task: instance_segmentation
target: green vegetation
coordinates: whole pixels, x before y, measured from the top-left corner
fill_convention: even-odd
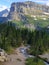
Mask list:
[[[12,23],[14,23],[18,26],[23,26],[23,22],[21,21],[12,21]]]
[[[41,60],[37,58],[28,58],[26,61],[26,65],[45,65],[45,63]]]
[[[43,31],[37,31],[37,30],[31,33],[31,37],[30,35],[28,43],[32,46],[31,47],[29,51],[30,54],[38,55],[43,53],[49,49],[49,36],[45,29],[41,30]]]
[[[5,50],[10,53],[13,52],[14,48],[15,48],[19,47],[23,42],[24,45],[29,44],[31,47],[29,51],[30,54],[38,55],[43,53],[48,50],[49,50],[49,36],[47,32],[46,33],[46,29],[42,28],[44,29],[40,31],[39,29],[39,31],[35,30],[36,31],[30,31],[26,28],[16,28],[15,24],[11,22],[6,23],[0,24],[0,48],[4,49]]]
[[[21,28],[28,28],[26,26],[24,27],[25,24],[29,24],[34,25],[34,27],[38,26],[44,28],[48,26],[49,26],[49,17],[48,19],[49,16],[44,16],[46,17],[42,16],[44,17],[38,15],[37,17],[36,15],[32,17],[28,15],[26,15],[27,20],[23,21],[12,21],[12,23],[14,23]],[[44,20],[45,17],[46,20]],[[35,20],[36,19],[38,20]],[[31,29],[31,28],[30,27],[30,29]],[[33,29],[32,28],[32,30],[33,30]]]
[[[29,44],[31,46],[29,50],[28,51],[29,54],[34,55],[37,57],[39,54],[43,54],[43,53],[48,51],[49,49],[49,31],[47,34],[47,29],[45,28],[41,29],[43,30],[38,30],[30,31],[29,29],[25,28],[17,27],[17,29],[15,24],[11,22],[6,22],[8,23],[4,23],[0,24],[0,48],[4,49],[7,53],[12,53],[14,50],[16,48],[20,46],[21,46],[22,43],[25,45]],[[45,65],[42,60],[41,60],[37,58],[34,59],[30,58],[26,60],[26,65]],[[19,59],[18,58],[18,60],[19,60]]]
[[[17,31],[14,24],[10,22],[6,23],[0,24],[0,48],[1,48],[9,52],[13,51],[13,48],[20,46],[20,41],[21,43],[19,31],[19,29],[17,33]],[[18,36],[18,34],[19,34],[19,35]],[[19,41],[18,42],[18,40],[19,40]]]
[[[43,27],[43,28],[48,26],[49,25],[49,21],[48,17],[45,17],[46,19],[47,20],[43,20],[40,16],[38,17],[39,16],[34,17],[26,16],[29,24],[34,24],[35,26],[36,28],[36,26]],[[36,19],[38,20],[33,20]],[[44,18],[44,17],[43,16],[43,18]]]

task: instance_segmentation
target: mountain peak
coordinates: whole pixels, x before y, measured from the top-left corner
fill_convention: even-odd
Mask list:
[[[9,13],[8,18],[12,20],[26,20],[26,17],[24,16],[29,15],[29,16],[36,15],[44,15],[43,12],[45,12],[49,13],[49,7],[45,5],[41,5],[31,1],[27,1],[25,2],[15,2],[11,4],[10,12]]]
[[[9,13],[8,9],[6,9],[0,12],[0,17],[7,17],[8,13]]]

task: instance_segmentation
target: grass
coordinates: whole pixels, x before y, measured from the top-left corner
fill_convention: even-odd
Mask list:
[[[26,60],[26,65],[45,65],[44,61],[41,60],[37,58],[29,58],[27,59]]]
[[[47,20],[44,20],[39,17],[37,17],[37,20],[34,20],[34,18],[29,16],[27,16],[28,20],[29,25],[30,24],[34,24],[36,26],[37,25],[41,27],[45,27],[49,25],[49,19],[47,17]]]
[[[40,16],[36,16],[37,20],[34,20],[34,17],[32,17],[28,15],[26,15],[28,21],[26,22],[29,24],[31,24],[35,26],[35,27],[38,26],[43,27],[43,28],[48,26],[49,24],[49,20],[47,16],[45,16],[46,20],[43,20],[41,16],[39,17]],[[19,25],[19,28],[25,28],[24,25],[25,24],[21,21],[12,21],[14,24],[15,22],[18,27]]]
[[[19,26],[23,25],[22,21],[11,21],[14,23]]]
[[[14,52],[14,48],[12,48],[11,45],[7,51],[6,49],[6,53],[9,54],[13,54]]]

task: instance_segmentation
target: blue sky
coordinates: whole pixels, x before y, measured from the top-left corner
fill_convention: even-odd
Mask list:
[[[14,2],[19,2],[30,1],[37,2],[37,3],[49,5],[49,0],[0,0],[0,11],[1,11],[7,8],[10,8],[11,3]]]

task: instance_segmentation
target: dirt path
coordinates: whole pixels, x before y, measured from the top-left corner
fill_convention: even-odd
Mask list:
[[[25,59],[26,59],[24,55],[21,53],[20,52],[18,47],[15,51],[16,52],[18,53],[16,54],[14,54],[8,55],[9,61],[8,61],[3,64],[8,65],[25,65]]]

